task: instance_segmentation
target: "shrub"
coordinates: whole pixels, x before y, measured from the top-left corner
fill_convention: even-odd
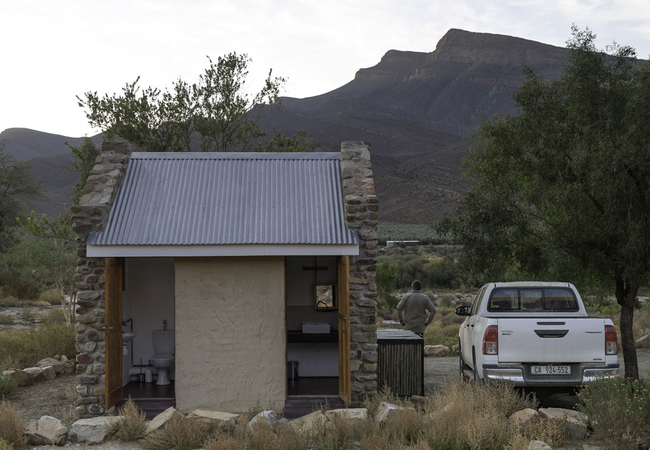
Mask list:
[[[0,450],[12,450],[13,448],[13,446],[6,441],[4,439],[0,438]]]
[[[577,395],[583,403],[578,407],[580,411],[587,415],[595,433],[615,449],[631,449],[636,447],[638,438],[650,439],[650,381],[646,379],[636,381],[622,378],[616,379],[601,379],[588,385]]]
[[[24,321],[30,321],[34,320],[40,316],[40,314],[36,311],[35,311],[31,308],[30,308],[25,307],[21,308],[21,315]]]
[[[47,303],[51,305],[62,305],[63,297],[58,289],[53,288],[45,291],[40,295],[39,300]]]
[[[183,417],[175,417],[166,424],[163,430],[159,430],[149,435],[143,439],[141,443],[144,448],[162,450],[172,448],[184,450],[195,449],[201,448],[207,442],[210,437],[210,427],[202,421],[195,419],[190,419]]]
[[[12,296],[3,296],[0,300],[0,306],[11,307],[15,307],[19,305],[20,301],[16,298]]]
[[[13,324],[14,322],[14,316],[10,314],[0,314],[0,324],[6,324],[4,325]]]
[[[125,405],[117,410],[120,418],[112,423],[109,428],[109,433],[116,439],[123,441],[131,441],[136,440],[143,436],[146,426],[146,414],[141,410],[137,406],[129,396],[129,398]]]
[[[13,447],[23,447],[27,442],[25,435],[25,428],[21,417],[10,402],[3,400],[0,404],[0,438]]]
[[[62,354],[72,359],[76,356],[75,343],[76,333],[74,326],[52,323],[48,323],[38,327],[22,330],[15,330],[0,332],[0,370],[5,370],[12,367],[19,368],[34,366],[39,360],[58,354]]]
[[[63,324],[67,322],[67,315],[66,311],[60,308],[57,308],[49,310],[41,316],[42,320],[47,323],[56,323]]]
[[[0,375],[0,399],[5,400],[3,399],[14,397],[18,392],[18,380],[12,378],[12,377]]]
[[[3,294],[6,296],[11,296],[21,299],[36,300],[43,289],[43,285],[40,281],[32,279],[14,279],[7,282],[3,287]]]

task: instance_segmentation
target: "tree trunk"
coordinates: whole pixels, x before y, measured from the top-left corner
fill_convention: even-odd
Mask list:
[[[617,301],[621,307],[620,320],[621,341],[625,366],[625,377],[630,379],[639,380],[639,375],[637,357],[633,332],[633,324],[634,308],[636,297],[639,287],[638,285],[631,285],[629,281],[621,278],[617,278],[616,285],[616,297]]]

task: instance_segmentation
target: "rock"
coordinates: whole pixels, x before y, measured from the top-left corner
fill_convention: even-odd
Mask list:
[[[532,440],[534,441],[530,441],[529,446],[528,444],[527,450],[552,450],[552,449],[549,445],[542,441]]]
[[[440,345],[428,345],[424,347],[424,352],[425,356],[442,357],[450,356],[451,352],[448,346]]]
[[[235,414],[231,413],[196,409],[187,416],[188,419],[197,419],[207,424],[231,433],[234,428],[236,420],[239,418],[239,414]]]
[[[460,348],[459,344],[454,344],[451,349],[453,354],[453,355],[458,356],[460,355]]]
[[[375,421],[380,423],[390,419],[396,414],[396,411],[405,410],[406,408],[399,406],[387,402],[383,402],[379,404],[379,405],[375,414]]]
[[[18,386],[26,386],[31,385],[35,382],[32,377],[29,373],[23,371],[23,370],[10,369],[2,372],[2,378],[9,377],[11,380],[16,382]]]
[[[539,411],[539,415],[543,418],[565,420],[565,429],[569,438],[576,440],[580,440],[584,438],[587,432],[587,419],[585,415],[576,411],[572,410],[557,408],[541,408]]]
[[[164,425],[175,417],[182,417],[182,414],[175,409],[174,407],[170,407],[156,416],[152,420],[148,422],[144,434],[145,436],[163,427]]]
[[[38,420],[31,420],[27,427],[26,435],[27,435],[29,444],[36,445],[54,445],[60,440],[61,436],[65,436],[68,430],[61,422],[60,420],[50,416],[43,416]]]
[[[277,423],[279,425],[283,425],[289,422],[290,421],[286,418],[284,418],[280,419]]]
[[[58,446],[62,446],[66,445],[68,440],[67,438],[67,434],[63,434],[65,435],[62,435],[56,440],[55,445]]]
[[[40,360],[37,364],[37,366],[43,368],[49,366],[50,366],[54,367],[56,374],[60,374],[64,373],[64,365],[60,360],[53,358],[47,358]]]
[[[52,381],[56,379],[56,371],[54,367],[52,366],[44,366],[46,367],[42,367],[43,373],[44,381]]]
[[[338,409],[330,410],[325,412],[325,416],[333,423],[337,418],[349,422],[353,426],[357,426],[361,424],[367,420],[368,416],[368,412],[366,408],[348,408],[346,409]]]
[[[318,430],[323,428],[329,421],[327,417],[320,409],[309,414],[290,421],[288,425],[298,432],[306,434],[314,430]]]
[[[514,413],[508,418],[509,423],[520,428],[524,426],[534,418],[539,417],[539,413],[535,409],[528,408],[521,410]]]
[[[276,415],[275,411],[270,410],[266,410],[259,413],[247,424],[248,429],[252,429],[256,424],[264,422],[272,426],[276,423],[277,419],[277,415]]]
[[[606,448],[601,446],[586,444],[587,443],[583,444],[583,450],[606,450]]]
[[[34,382],[40,382],[46,380],[47,375],[45,375],[42,368],[38,367],[30,367],[32,368],[27,368],[23,369],[23,371],[29,374]]]
[[[636,348],[650,348],[650,334],[645,336],[638,339],[635,344]]]
[[[75,422],[72,426],[69,433],[69,437],[72,442],[85,442],[89,444],[98,444],[103,442],[106,438],[108,434],[108,429],[113,421],[120,418],[117,416],[103,416],[89,419],[82,419]]]

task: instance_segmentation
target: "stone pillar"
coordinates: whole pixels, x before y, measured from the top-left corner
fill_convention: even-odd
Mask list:
[[[103,229],[125,172],[131,148],[126,141],[109,142],[104,141],[95,165],[91,171],[78,205],[71,206],[73,224],[72,228],[76,235],[78,259],[75,279],[77,291],[77,312],[76,338],[77,364],[76,389],[78,396],[75,402],[75,415],[80,418],[103,414],[104,410],[105,337],[104,324],[105,305],[104,296],[105,275],[103,258],[90,258],[86,256],[86,241],[89,233]]]
[[[341,147],[342,171],[346,226],[358,231],[360,244],[359,255],[350,259],[350,325],[351,339],[352,405],[358,405],[368,396],[377,393],[378,385],[376,372],[378,356],[377,347],[377,307],[376,262],[378,239],[377,227],[378,221],[378,201],[375,191],[370,159],[369,143],[354,141],[343,141]]]

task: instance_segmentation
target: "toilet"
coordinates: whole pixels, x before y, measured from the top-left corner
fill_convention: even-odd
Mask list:
[[[154,330],[152,334],[154,351],[154,355],[151,360],[152,364],[158,371],[158,377],[155,385],[166,385],[170,384],[168,376],[168,371],[174,362],[174,330]]]

